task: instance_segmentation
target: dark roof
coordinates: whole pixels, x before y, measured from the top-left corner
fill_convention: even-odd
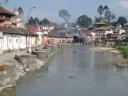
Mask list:
[[[20,28],[16,28],[6,27],[0,27],[0,31],[4,32],[6,34],[14,34],[23,35],[27,35],[36,36],[37,34],[33,32],[28,32],[27,29]]]
[[[11,12],[2,7],[0,7],[0,14],[6,14],[14,16],[15,15]]]

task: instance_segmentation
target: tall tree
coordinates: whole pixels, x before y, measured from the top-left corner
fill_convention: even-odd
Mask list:
[[[106,11],[105,12],[105,18],[107,22],[110,22],[112,18],[111,19],[112,14],[111,16],[111,12],[112,11],[108,10]]]
[[[82,27],[89,27],[92,23],[92,19],[90,18],[86,15],[84,15],[80,16],[77,20],[77,24]]]
[[[104,20],[105,18],[107,22],[110,22],[111,18],[111,11],[110,11],[108,6],[106,4],[104,7]]]
[[[97,12],[100,16],[100,20],[102,17],[102,15],[104,11],[104,8],[101,4],[98,8]]]
[[[24,13],[23,9],[21,8],[23,7],[19,7],[18,9],[19,13],[19,15],[23,15]]]
[[[118,18],[117,23],[123,26],[123,25],[127,23],[127,19],[124,17],[122,16]]]
[[[106,4],[104,7],[104,10],[109,10],[109,8]]]

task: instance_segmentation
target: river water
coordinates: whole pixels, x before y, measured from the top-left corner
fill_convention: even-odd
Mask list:
[[[108,63],[113,59],[115,59],[119,56],[117,54],[103,53],[95,53],[88,50],[88,47],[68,47],[54,57],[54,59],[50,62],[48,70],[40,72],[35,75],[31,77],[31,76],[18,82],[16,88],[16,96],[128,96],[128,73],[125,71],[118,69],[114,66]]]

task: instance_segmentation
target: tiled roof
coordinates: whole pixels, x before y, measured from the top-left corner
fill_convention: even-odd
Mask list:
[[[95,28],[94,31],[106,31],[110,29],[107,27],[98,27],[100,28]]]
[[[3,14],[13,15],[11,16],[15,15],[11,12],[2,7],[0,7],[0,15],[2,13]]]
[[[29,32],[25,29],[21,28],[17,28],[5,27],[0,27],[0,31],[4,32],[6,34],[13,34],[26,35],[37,36],[37,34],[33,32]]]
[[[38,32],[38,27],[34,25],[29,25],[27,26],[26,26],[28,31],[31,32]]]

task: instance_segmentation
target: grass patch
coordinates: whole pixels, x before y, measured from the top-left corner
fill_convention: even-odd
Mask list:
[[[124,59],[128,59],[128,46],[118,45],[120,46],[112,46],[116,49],[119,50],[122,55]]]

